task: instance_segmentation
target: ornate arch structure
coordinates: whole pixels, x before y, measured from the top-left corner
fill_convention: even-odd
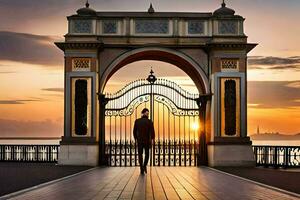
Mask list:
[[[133,62],[141,60],[155,60],[167,62],[172,64],[178,67],[188,74],[192,79],[196,85],[200,94],[209,94],[210,90],[208,78],[201,66],[195,61],[187,55],[182,52],[167,48],[161,47],[157,47],[143,47],[130,50],[124,53],[120,54],[120,56],[113,60],[109,66],[106,69],[103,74],[100,78],[100,87],[101,85],[100,91],[103,91],[106,84],[109,79],[117,70],[126,65]]]
[[[65,101],[64,134],[62,138],[59,159],[60,164],[94,165],[103,164],[104,156],[104,132],[105,124],[103,118],[105,107],[105,97],[102,93],[109,78],[119,69],[125,65],[138,60],[160,60],[176,65],[188,74],[197,86],[200,95],[198,101],[202,126],[198,132],[204,143],[199,149],[205,158],[202,163],[212,166],[254,165],[254,158],[250,140],[247,136],[247,75],[247,53],[257,45],[248,43],[243,26],[244,18],[238,15],[224,4],[214,12],[199,13],[177,12],[156,12],[152,7],[146,12],[98,12],[90,8],[88,3],[84,8],[77,10],[77,14],[67,17],[69,27],[64,41],[55,43],[65,54]],[[80,106],[78,102],[84,102],[84,106]],[[232,116],[229,112],[236,112]],[[232,83],[229,88],[228,83]]]

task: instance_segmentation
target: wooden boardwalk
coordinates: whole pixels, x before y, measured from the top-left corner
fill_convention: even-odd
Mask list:
[[[297,198],[241,179],[204,167],[148,167],[148,174],[144,175],[139,175],[139,168],[135,167],[128,167],[124,168],[114,167],[109,167],[105,168],[97,168],[76,176],[27,192],[13,198],[23,200],[43,199],[48,200],[71,199],[73,200],[78,199],[87,200],[91,199],[95,200],[102,199],[135,199],[139,200],[148,199],[154,199],[158,200],[165,199],[210,199],[214,200],[221,199],[227,200],[268,199],[276,200],[295,199],[299,199]]]

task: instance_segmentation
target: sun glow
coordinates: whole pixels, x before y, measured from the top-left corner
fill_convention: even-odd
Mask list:
[[[191,129],[194,131],[197,131],[199,128],[199,124],[197,122],[193,122],[191,125]]]

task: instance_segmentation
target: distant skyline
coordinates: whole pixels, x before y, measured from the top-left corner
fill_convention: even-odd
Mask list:
[[[67,31],[67,23],[66,16],[75,14],[77,9],[84,6],[86,0],[28,0],[24,1],[18,0],[0,0],[0,137],[7,136],[61,136],[63,132],[63,53],[54,45],[54,41],[63,41],[63,36]],[[300,0],[274,0],[270,1],[260,0],[226,0],[227,6],[234,9],[238,15],[245,17],[245,31],[250,42],[260,44],[250,53],[248,71],[248,133],[255,133],[259,124],[261,132],[278,132],[286,134],[295,134],[300,132],[300,34],[300,27],[296,24],[295,19],[300,19]],[[167,63],[143,61],[138,63],[133,63],[122,69],[109,81],[108,86],[112,89],[120,88],[127,82],[147,75],[150,65],[154,66],[157,74],[175,81],[180,84],[192,88],[193,83],[184,73]],[[210,12],[220,7],[221,0],[188,0],[184,1],[176,0],[153,0],[153,6],[156,11]],[[98,11],[146,11],[151,1],[139,0],[89,0],[90,6]],[[165,70],[172,66],[174,71]],[[133,76],[132,69],[137,73]]]

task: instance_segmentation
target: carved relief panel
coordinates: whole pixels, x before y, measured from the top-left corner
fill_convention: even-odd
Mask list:
[[[119,27],[119,21],[117,20],[112,19],[110,20],[103,20],[102,23],[102,33],[105,34],[118,34],[119,30],[118,31]]]
[[[91,59],[89,58],[73,58],[72,61],[72,71],[91,71]]]
[[[218,33],[221,34],[228,34],[230,35],[234,34],[238,34],[238,21],[228,20],[219,20],[218,23]]]
[[[201,35],[205,34],[205,22],[202,20],[189,20],[187,23],[187,32],[189,35],[198,34],[196,35]]]
[[[91,135],[91,78],[79,77],[81,78],[71,78],[71,100],[72,98],[71,107],[71,118],[72,120],[71,125],[72,129],[71,132],[73,137],[86,137]]]
[[[227,72],[225,71],[234,72],[238,72],[239,70],[239,61],[238,59],[230,58],[223,58],[225,59],[221,59],[220,64],[222,73],[223,72]]]
[[[167,19],[135,19],[134,22],[134,30],[136,34],[169,34],[169,20]]]
[[[85,20],[82,19],[78,20],[72,20],[71,23],[71,31],[72,33],[85,34],[83,33],[89,34],[93,32],[93,24],[92,20]]]
[[[228,137],[233,137],[240,136],[240,108],[240,78],[222,78],[220,79],[221,83],[221,116],[221,136]]]

